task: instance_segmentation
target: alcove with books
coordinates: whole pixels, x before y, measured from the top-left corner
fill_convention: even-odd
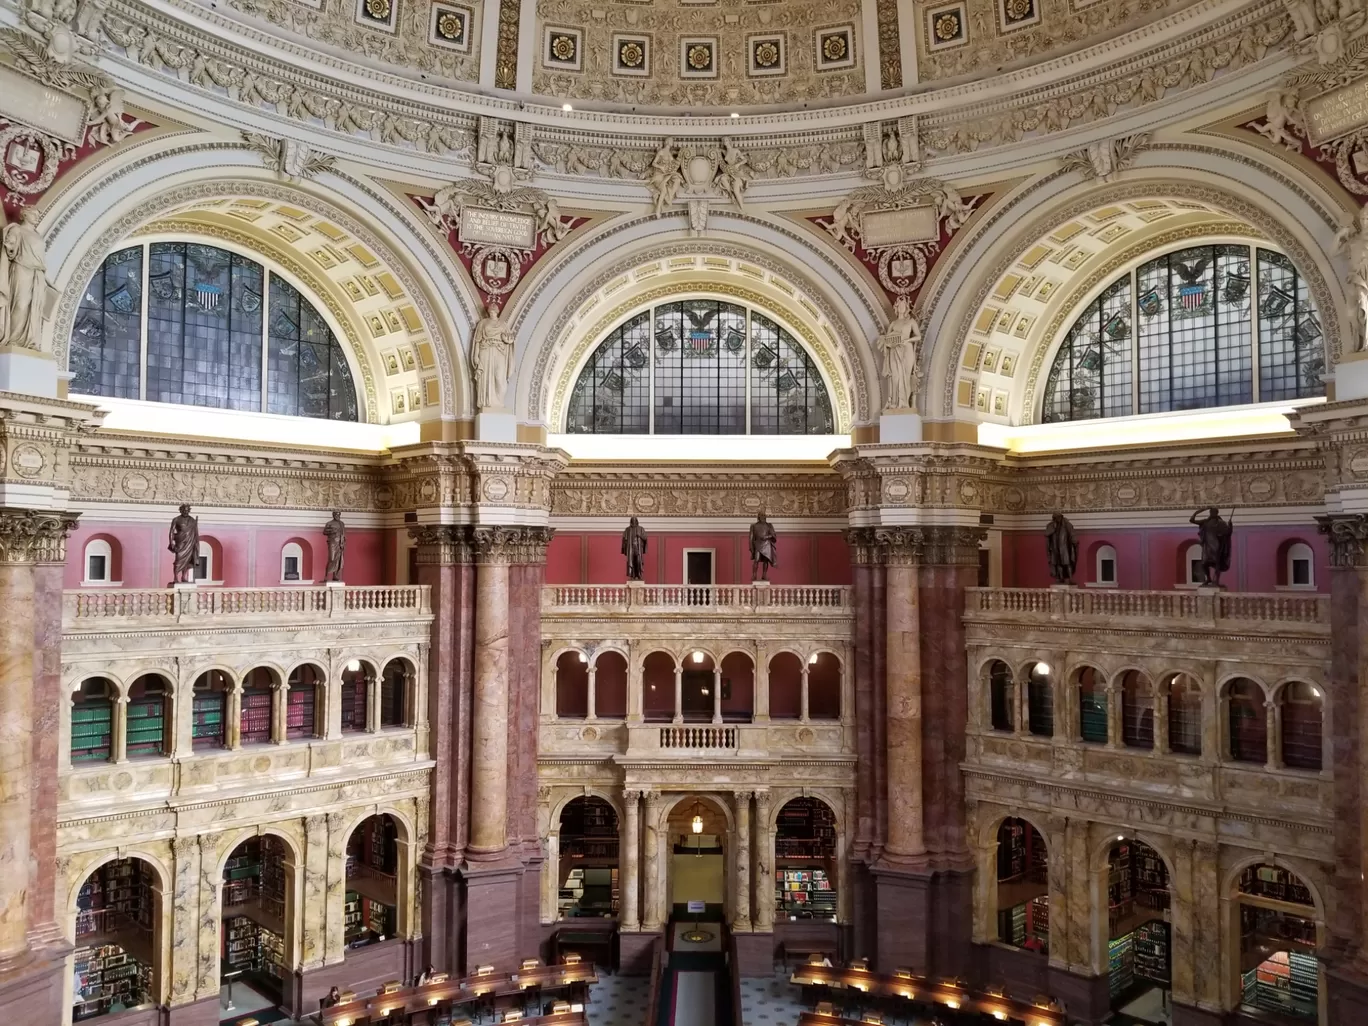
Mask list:
[[[1247,1010],[1316,1022],[1318,1012],[1320,965],[1316,956],[1317,944],[1316,910],[1310,890],[1299,876],[1284,867],[1263,863],[1244,868],[1236,882],[1239,906],[1241,1005]]]
[[[594,796],[582,796],[569,801],[560,813],[558,915],[563,918],[616,916],[619,906],[619,825],[616,810],[604,799]]]
[[[790,800],[779,810],[775,830],[775,916],[790,920],[810,920],[835,921],[838,907],[836,868],[837,843],[835,817],[830,807],[819,798],[805,796]]]
[[[398,825],[390,814],[381,814],[364,819],[351,833],[346,847],[346,888],[344,906],[344,941],[348,948],[356,948],[383,941],[395,935],[397,930],[397,907]]]
[[[1107,885],[1109,935],[1108,950],[1108,979],[1113,1008],[1120,1010],[1153,1003],[1165,1008],[1171,983],[1170,881],[1167,866],[1158,852],[1146,843],[1131,839],[1119,839],[1109,850]]]
[[[1042,835],[1026,820],[1008,816],[998,829],[997,875],[998,941],[1011,946],[1048,953],[1049,940],[1048,851]]]
[[[287,958],[287,882],[293,871],[288,849],[280,838],[270,834],[249,838],[234,849],[224,865],[221,893],[221,935],[220,972],[223,979],[243,980],[259,992],[277,1001],[281,1000],[292,969]]]
[[[107,862],[90,874],[77,895],[72,1021],[83,1021],[156,1003],[156,953],[160,918],[160,889],[154,868],[142,859],[128,858]]]

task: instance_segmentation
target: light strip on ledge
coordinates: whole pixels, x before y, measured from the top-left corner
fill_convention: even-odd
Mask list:
[[[287,416],[103,397],[71,396],[71,401],[89,403],[107,411],[103,424],[104,428],[128,433],[176,438],[216,439],[234,442],[261,442],[281,445],[375,452],[419,441],[419,425],[416,421],[397,424],[372,424]]]
[[[1324,403],[1322,398],[1279,403],[1254,404],[1210,410],[1152,414],[1120,418],[1101,418],[1084,421],[1018,426],[981,423],[978,427],[979,444],[1001,448],[1017,454],[1032,454],[1137,445],[1148,445],[1292,433],[1289,417],[1297,408]]]
[[[547,446],[564,450],[574,459],[607,461],[616,460],[669,460],[714,462],[755,461],[824,461],[834,450],[849,447],[850,437],[845,435],[634,435],[550,434]]]

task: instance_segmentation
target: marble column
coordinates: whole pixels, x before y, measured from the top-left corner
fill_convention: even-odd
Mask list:
[[[225,709],[226,722],[223,737],[225,749],[233,750],[240,748],[241,742],[241,699],[242,689],[241,682],[236,682],[226,696]]]
[[[751,913],[751,858],[750,835],[750,808],[751,792],[743,790],[734,793],[736,816],[735,893],[733,905],[735,912],[732,927],[735,932],[746,932],[752,930]]]
[[[476,528],[475,537],[477,571],[474,637],[474,679],[472,699],[472,755],[470,844],[466,855],[472,859],[502,855],[507,846],[508,792],[508,707],[509,589],[510,569],[507,552],[499,528]]]
[[[553,832],[547,834],[544,840],[544,860],[541,868],[540,889],[540,921],[544,924],[554,923],[558,919],[559,913],[558,893],[559,889],[559,833]]]
[[[997,882],[997,861],[998,841],[995,833],[988,841],[982,841],[976,836],[970,840],[975,859],[975,869],[972,892],[972,940],[977,943],[989,943],[998,940],[996,922],[997,902],[996,898]],[[970,817],[970,830],[977,832],[980,826]]]
[[[35,700],[39,654],[35,642],[45,626],[38,621],[37,564],[59,563],[64,559],[66,534],[77,525],[74,515],[0,509],[0,691],[0,861],[0,973],[19,967],[32,957],[29,929],[42,924],[35,922],[30,904],[40,900],[38,894],[52,891],[55,849],[47,860],[33,857],[49,845],[38,844],[39,836],[55,828],[55,795],[52,809],[40,809],[34,797],[43,789],[42,778],[35,773],[35,724],[50,702]],[[52,766],[41,769],[56,771],[55,751]]]
[[[586,720],[592,721],[597,719],[596,708],[596,666],[591,666],[587,673],[587,699]]]
[[[675,670],[673,708],[672,722],[678,724],[683,722],[682,711],[682,676],[683,670],[682,666],[676,665]]]
[[[660,794],[655,791],[645,791],[642,796],[644,803],[643,819],[644,883],[644,908],[641,927],[643,931],[652,932],[660,930],[663,924],[661,907],[664,903],[661,893],[659,826]]]
[[[712,718],[712,723],[719,726],[723,721],[721,708],[722,672],[719,666],[714,668],[712,703],[713,707]]]
[[[1154,694],[1154,739],[1153,750],[1158,754],[1168,753],[1170,744],[1169,737],[1169,703],[1170,697],[1167,684],[1155,688]]]
[[[758,723],[765,723],[770,721],[770,702],[768,668],[769,664],[769,656],[763,647],[758,647],[754,653],[754,714],[751,722]]]
[[[756,845],[755,874],[756,908],[754,927],[757,932],[771,932],[774,927],[775,898],[773,870],[774,858],[772,829],[770,823],[770,793],[765,790],[755,791],[756,815],[755,839]],[[842,879],[841,886],[847,886],[846,881]]]
[[[805,661],[802,666],[800,684],[800,722],[809,722],[809,663]]]
[[[198,960],[198,930],[199,908],[196,886],[200,849],[195,836],[177,836],[171,842],[174,862],[173,869],[172,935],[169,966],[163,967],[163,974],[170,973],[170,1002],[174,1005],[186,1004],[194,999],[196,986],[196,968]]]
[[[640,889],[639,866],[641,839],[640,816],[640,791],[628,789],[623,792],[624,809],[623,832],[620,842],[620,860],[622,867],[621,883],[620,928],[626,932],[640,931],[639,893]]]
[[[1067,970],[1070,962],[1069,919],[1069,869],[1067,840],[1068,820],[1060,816],[1049,816],[1045,823],[1048,858],[1047,868],[1048,882],[1049,941],[1049,958],[1050,964]]]
[[[1123,697],[1122,685],[1118,682],[1114,682],[1106,688],[1107,710],[1107,746],[1111,748],[1122,748],[1122,733],[1123,715],[1122,711]]]
[[[305,842],[302,900],[298,904],[301,914],[301,960],[305,970],[324,964],[327,915],[326,895],[328,883],[328,832],[326,815],[316,814],[304,818]]]
[[[113,703],[113,713],[111,725],[111,751],[112,761],[116,764],[126,763],[128,759],[127,752],[127,707],[130,700],[126,694],[120,694]]]
[[[926,854],[922,784],[922,697],[920,607],[918,569],[922,554],[922,537],[917,529],[891,528],[875,532],[887,551],[887,577],[885,663],[888,813],[885,857],[894,862],[922,859]]]
[[[1272,699],[1268,699],[1265,704],[1266,720],[1266,767],[1269,771],[1278,769],[1281,765],[1281,718],[1278,703]]]

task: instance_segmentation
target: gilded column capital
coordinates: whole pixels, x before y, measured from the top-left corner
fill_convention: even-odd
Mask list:
[[[68,534],[77,526],[79,513],[5,509],[0,512],[0,564],[63,563],[66,557],[65,547]]]
[[[868,566],[879,565],[883,560],[883,549],[875,535],[876,529],[871,527],[857,527],[844,530],[843,537],[852,554],[853,565]]]
[[[538,787],[537,793],[539,804],[546,805],[550,804],[552,796],[552,789],[550,786],[542,785]]]
[[[189,858],[199,849],[198,839],[194,836],[179,836],[171,838],[171,848],[174,857],[178,862]]]
[[[771,794],[769,790],[765,789],[756,789],[753,794],[757,807],[757,811],[761,811],[768,809],[771,799]]]
[[[748,789],[742,789],[732,791],[734,800],[737,804],[738,808],[749,803],[750,799],[754,796],[755,792]]]
[[[547,548],[555,532],[554,528],[535,526],[480,525],[472,528],[472,538],[474,561],[478,564],[540,564],[545,562]]]
[[[903,567],[921,565],[925,550],[925,537],[921,528],[913,527],[881,527],[874,529],[874,540],[879,545],[886,565]]]
[[[1365,545],[1368,541],[1368,515],[1360,513],[1320,515],[1316,517],[1319,533],[1327,535],[1330,543],[1330,563],[1333,568],[1361,568],[1368,564],[1365,560]]]
[[[930,565],[947,566],[978,566],[980,542],[986,537],[985,529],[977,525],[936,525],[922,528],[924,542],[923,562]]]
[[[468,564],[474,560],[469,527],[465,525],[416,525],[409,527],[409,534],[415,543],[417,563],[421,565],[439,565]]]
[[[337,833],[344,827],[349,817],[349,813],[338,811],[327,813],[327,823],[330,833]]]

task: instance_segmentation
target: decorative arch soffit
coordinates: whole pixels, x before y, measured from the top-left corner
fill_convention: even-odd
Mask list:
[[[92,203],[104,210],[135,202],[95,238],[74,243],[66,260],[53,272],[62,291],[53,322],[54,354],[60,367],[66,365],[68,344],[83,289],[108,254],[158,222],[167,222],[179,214],[242,201],[295,209],[306,214],[310,223],[322,221],[343,233],[341,240],[310,228],[293,241],[282,235],[272,251],[260,246],[259,251],[310,286],[311,297],[325,306],[343,331],[362,375],[367,422],[388,422],[379,404],[389,391],[382,351],[386,342],[364,331],[367,313],[343,307],[345,293],[325,272],[327,256],[317,258],[299,245],[305,240],[318,243],[313,251],[337,252],[376,279],[386,273],[399,289],[393,306],[409,306],[418,328],[398,333],[413,346],[430,341],[432,368],[437,374],[439,415],[452,418],[472,409],[470,380],[463,363],[453,359],[458,325],[448,325],[430,295],[429,286],[380,234],[337,203],[308,190],[263,177],[261,166],[237,162],[246,151],[238,145],[202,144],[153,154],[122,166],[61,206],[61,214],[45,232],[50,240],[98,219],[100,210],[91,213]],[[221,150],[233,154],[233,166],[200,167],[173,173],[183,182],[164,189],[153,165],[186,152]],[[376,209],[393,209],[398,206],[363,180],[329,172],[374,200]],[[442,266],[421,232],[410,230],[404,217],[392,219],[413,248],[433,253],[425,265]],[[450,291],[468,325],[475,322],[459,287],[453,284]],[[235,246],[258,249],[245,219]],[[120,190],[124,179],[153,182]],[[322,280],[333,287],[318,288]]]
[[[676,296],[706,294],[750,304],[783,324],[808,347],[832,390],[839,433],[868,420],[879,396],[871,396],[868,346],[855,329],[862,318],[879,325],[886,318],[847,271],[803,242],[803,249],[846,285],[861,304],[858,310],[833,298],[809,275],[756,246],[727,241],[692,239],[659,244],[645,251],[636,246],[631,254],[603,267],[574,291],[556,299],[554,318],[531,357],[531,373],[520,373],[519,408],[554,429],[562,423],[575,377],[592,350],[612,328],[634,312]],[[538,283],[538,292],[552,287],[557,279],[584,270],[584,261],[571,258]],[[521,304],[515,331],[525,330],[521,322],[537,299],[535,293]]]
[[[1099,187],[1095,183],[1073,187],[1043,203],[1038,214],[1022,228],[985,245],[981,241],[986,234],[1030,212],[1032,202],[1069,172],[1061,170],[1044,176],[989,211],[971,244],[958,252],[927,303],[928,312],[955,299],[944,292],[960,267],[972,267],[970,284],[961,284],[955,293],[971,295],[953,328],[944,324],[940,335],[952,340],[947,349],[933,355],[937,374],[928,374],[920,399],[931,416],[954,417],[956,383],[962,373],[978,381],[979,371],[961,367],[967,345],[988,339],[970,337],[1002,281],[1032,250],[1070,223],[1116,204],[1156,201],[1193,205],[1214,215],[1201,234],[1229,234],[1232,220],[1241,224],[1241,236],[1266,239],[1290,257],[1308,284],[1320,314],[1328,341],[1327,362],[1333,364],[1340,356],[1339,295],[1324,273],[1329,255],[1311,250],[1287,225],[1295,219],[1268,199],[1265,207],[1243,198],[1236,188],[1261,196],[1233,175],[1252,168],[1274,180],[1321,216],[1326,225],[1336,224],[1335,216],[1300,183],[1274,169],[1236,154],[1207,147],[1167,146],[1157,147],[1216,158],[1222,166],[1193,178],[1155,177],[1156,172],[1187,170],[1149,166],[1126,174],[1120,181]],[[1023,383],[1014,387],[1013,407],[1021,411],[1024,423],[1031,420],[1041,367],[1056,338],[1042,334],[1022,350],[1022,367],[1013,375]],[[1081,282],[1067,279],[1062,292],[1075,296]],[[1124,261],[1110,253],[1104,260],[1118,270]],[[1164,245],[1157,234],[1152,243],[1156,249]],[[932,406],[939,385],[939,411]],[[1129,252],[1129,260],[1142,254]]]

